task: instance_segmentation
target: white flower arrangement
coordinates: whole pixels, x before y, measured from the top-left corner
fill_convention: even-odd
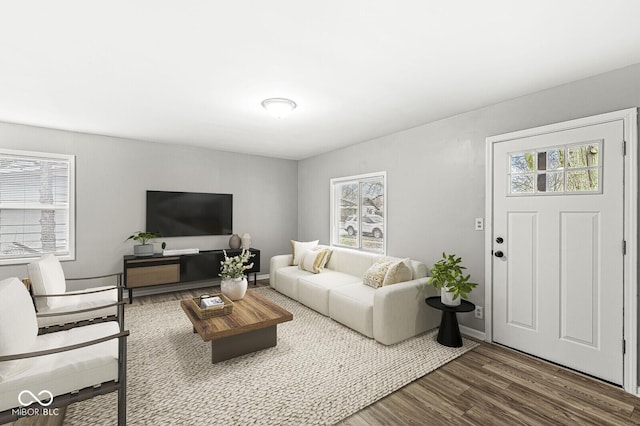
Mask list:
[[[225,249],[224,251],[223,249],[225,260],[220,262],[221,264],[221,272],[219,276],[224,279],[243,278],[247,277],[243,271],[253,268],[254,263],[247,264],[250,258],[255,255],[246,250],[244,248],[239,256],[228,257]]]

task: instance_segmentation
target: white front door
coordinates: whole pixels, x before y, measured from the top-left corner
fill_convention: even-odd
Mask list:
[[[620,120],[494,143],[493,155],[493,338],[496,342],[618,384],[623,384],[624,210],[624,179],[623,124]]]

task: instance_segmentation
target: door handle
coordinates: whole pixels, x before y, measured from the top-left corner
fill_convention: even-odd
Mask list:
[[[501,251],[496,251],[494,255],[496,256],[494,257],[502,258],[504,255],[505,254]]]

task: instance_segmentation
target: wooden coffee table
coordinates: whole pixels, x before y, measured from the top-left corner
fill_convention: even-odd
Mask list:
[[[192,309],[189,299],[180,301],[180,305],[193,325],[194,331],[198,333],[204,342],[212,342],[212,364],[249,353],[275,346],[277,342],[277,324],[292,320],[294,315],[253,290],[247,290],[245,297],[241,300],[234,301],[233,313],[201,320]]]

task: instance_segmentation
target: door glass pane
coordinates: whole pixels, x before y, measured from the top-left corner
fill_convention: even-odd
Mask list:
[[[546,170],[555,170],[564,168],[564,158],[565,156],[564,149],[552,149],[546,151],[546,155],[547,159],[546,164],[547,167]]]
[[[564,172],[548,172],[547,175],[547,186],[546,188],[547,192],[564,192]]]
[[[598,174],[598,169],[586,169],[584,170],[569,171],[567,174],[567,191],[572,192],[596,191],[599,189],[598,182],[599,177]]]
[[[524,175],[511,175],[511,193],[513,194],[530,193],[534,192],[534,174],[528,174]]]
[[[546,170],[547,168],[547,153],[545,152],[538,152],[537,156],[538,162],[537,169],[541,171]]]
[[[572,146],[567,149],[568,153],[568,162],[569,168],[588,167],[597,166],[599,162],[599,149],[598,144],[588,144],[586,145]]]
[[[533,151],[528,153],[514,154],[511,155],[510,163],[511,161],[511,173],[522,173],[531,172],[535,170],[535,161],[536,155]]]

